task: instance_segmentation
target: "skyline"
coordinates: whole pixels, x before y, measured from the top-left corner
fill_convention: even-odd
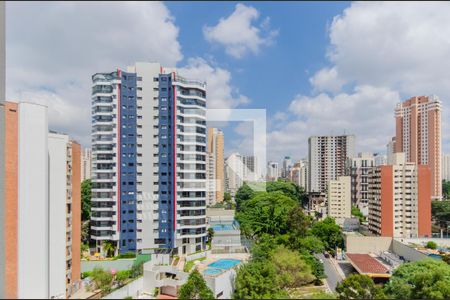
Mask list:
[[[356,135],[356,152],[384,152],[389,139],[384,137],[395,135],[394,109],[396,104],[413,96],[436,94],[443,103],[442,127],[443,153],[450,151],[450,135],[447,131],[449,113],[446,108],[450,94],[449,83],[444,74],[448,62],[445,58],[450,52],[445,15],[450,11],[450,5],[446,3],[412,3],[407,6],[397,3],[262,3],[258,2],[226,3],[142,3],[130,5],[125,3],[80,5],[73,3],[8,3],[6,5],[6,46],[7,99],[43,103],[49,105],[49,122],[52,129],[69,134],[86,146],[90,144],[90,79],[95,72],[128,65],[137,61],[160,61],[164,64],[177,66],[181,74],[207,81],[212,108],[266,108],[268,120],[268,160],[280,161],[287,154],[295,160],[306,157],[308,136],[350,133]],[[244,122],[224,128],[226,154],[237,151],[243,154],[250,132]],[[127,25],[111,23],[105,10],[121,18]],[[44,5],[48,7],[37,18],[34,12]],[[66,27],[61,30],[61,19],[65,20]],[[443,29],[439,32],[432,30],[436,25]],[[240,35],[235,34],[238,24]]]

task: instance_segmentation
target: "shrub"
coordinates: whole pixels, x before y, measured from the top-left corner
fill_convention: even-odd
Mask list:
[[[89,277],[92,275],[92,272],[88,271],[84,271],[86,272],[82,272],[82,279]]]
[[[119,286],[122,286],[125,282],[130,276],[131,275],[129,270],[121,270],[123,271],[118,271],[115,278]]]
[[[129,252],[121,254],[120,254],[116,257],[119,259],[135,258],[136,256],[137,255],[133,252]]]
[[[141,276],[143,273],[143,266],[144,262],[142,261],[140,262],[135,262],[132,266],[131,270],[130,271],[130,276],[131,278],[135,278]]]
[[[101,289],[103,295],[107,294],[111,291],[113,276],[110,272],[108,272],[101,268],[97,267],[95,267],[92,272],[92,278],[96,288]]]
[[[432,241],[428,241],[426,245],[426,248],[431,249],[435,249],[437,248],[437,244],[436,243]]]

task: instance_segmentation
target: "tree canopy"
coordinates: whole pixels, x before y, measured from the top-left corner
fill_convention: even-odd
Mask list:
[[[352,274],[342,281],[337,284],[336,291],[340,299],[385,299],[386,297],[384,294],[382,289],[374,284],[373,280],[367,275]]]
[[[323,220],[317,222],[312,225],[311,232],[312,235],[318,237],[323,243],[326,249],[333,250],[337,247],[342,247],[343,243],[343,239],[341,229],[335,222],[333,218],[328,217]]]
[[[81,215],[82,221],[85,221],[90,220],[91,212],[91,180],[89,179],[85,179],[81,184],[81,201],[82,205],[81,210]]]
[[[214,295],[210,288],[207,286],[205,281],[201,275],[198,270],[193,270],[190,274],[186,283],[182,285],[179,291],[178,295],[178,299],[215,299]]]

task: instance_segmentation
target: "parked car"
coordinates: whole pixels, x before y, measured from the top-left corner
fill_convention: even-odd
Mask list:
[[[330,254],[327,252],[325,252],[323,253],[325,258],[330,258]]]

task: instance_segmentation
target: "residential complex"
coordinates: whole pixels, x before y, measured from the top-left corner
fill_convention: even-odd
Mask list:
[[[357,157],[349,158],[347,168],[346,174],[351,177],[351,197],[352,203],[358,206],[362,213],[366,216],[368,215],[368,173],[370,169],[375,166],[375,159],[373,154],[369,153],[359,153]]]
[[[1,207],[0,220],[3,229],[1,259],[0,283],[4,288],[5,298],[66,298],[77,289],[80,278],[80,212],[81,208],[80,197],[80,145],[70,140],[68,136],[48,132],[47,107],[38,104],[6,102],[0,105],[0,122],[5,131],[2,141],[1,153],[4,163],[0,202]]]
[[[91,155],[92,157],[91,149],[87,148],[83,149],[82,148],[81,163],[81,181],[83,181],[91,178]]]
[[[335,218],[337,223],[342,225],[346,218],[351,218],[351,191],[351,176],[340,176],[335,180],[330,180],[328,185],[327,196],[328,212],[328,216]]]
[[[214,199],[208,199],[208,203],[222,202],[224,197],[225,180],[224,175],[224,136],[222,131],[216,128],[208,128],[208,145],[207,149],[208,155],[211,158],[207,173],[208,177],[208,180],[214,180],[214,182],[210,185],[214,192]]]
[[[398,104],[395,110],[396,124],[395,152],[404,152],[406,156],[406,160],[420,165],[428,165],[431,170],[431,191],[433,199],[442,199],[441,180],[441,102],[437,96],[420,96],[418,97],[413,97],[403,102]]]
[[[279,175],[279,167],[277,162],[269,161],[267,165],[267,180],[270,181],[275,181],[278,179]]]
[[[237,191],[242,185],[244,181],[244,171],[243,156],[238,153],[233,153],[227,157],[225,161],[225,167],[226,187],[226,191],[230,193],[233,197]]]
[[[137,63],[126,70],[119,69],[109,73],[97,73],[92,76],[92,215],[91,219],[92,239],[96,241],[97,251],[102,251],[102,241],[112,241],[121,253],[132,251],[144,252],[148,249],[162,249],[183,255],[204,249],[206,241],[206,156],[207,152],[206,113],[206,83],[188,80],[178,75],[176,70],[164,68],[159,63]]]
[[[378,235],[393,237],[431,237],[431,171],[429,167],[424,165],[419,165],[407,161],[404,153],[395,153],[393,156],[393,165],[380,166],[369,169],[369,215],[368,219],[369,225],[369,230]]]
[[[355,135],[343,135],[339,136],[313,136],[308,139],[308,192],[326,192],[329,180],[335,180],[340,176],[345,176],[345,168],[347,159],[354,156],[355,140]]]
[[[296,162],[291,169],[289,177],[290,181],[291,181],[303,188],[306,192],[307,188],[307,184],[308,180],[307,181],[308,171],[308,162],[305,160],[301,160],[297,162]]]
[[[242,158],[244,169],[243,173],[244,179],[244,181],[251,182],[259,181],[262,177],[261,173],[259,169],[259,162],[257,157],[255,156],[249,156],[243,155]]]

